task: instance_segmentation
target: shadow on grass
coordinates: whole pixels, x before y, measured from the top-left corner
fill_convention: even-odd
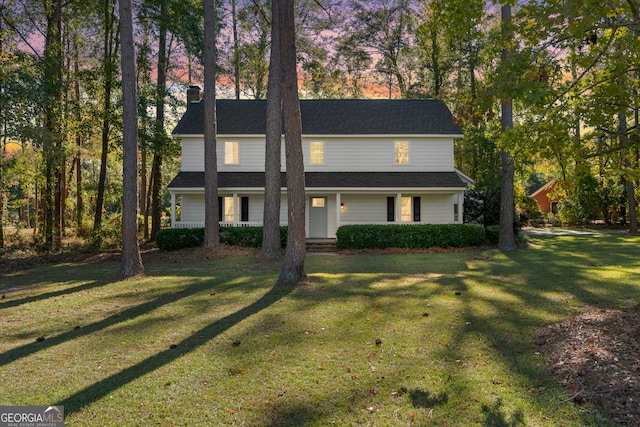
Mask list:
[[[635,295],[640,295],[640,288],[632,282],[631,275],[613,281],[606,274],[602,276],[594,275],[592,269],[609,268],[624,264],[626,269],[638,269],[638,253],[637,240],[614,237],[601,238],[592,236],[550,237],[534,238],[535,248],[502,254],[492,259],[488,265],[468,271],[462,281],[452,276],[440,281],[452,287],[457,284],[462,292],[460,299],[465,308],[463,317],[466,325],[458,328],[449,347],[439,356],[449,360],[464,359],[465,354],[462,350],[472,334],[481,335],[487,344],[494,349],[499,358],[522,386],[532,389],[551,387],[554,381],[546,372],[540,359],[534,356],[536,331],[548,324],[554,319],[566,318],[585,308],[603,306],[618,306],[625,303],[626,299],[636,300]],[[525,415],[521,410],[507,414],[500,399],[495,404],[481,406],[486,426],[526,426]],[[481,282],[488,291],[467,298],[467,292],[472,292],[476,282]],[[544,406],[548,406],[542,392],[534,398]],[[590,415],[582,412],[585,424],[590,422]]]
[[[0,310],[18,306],[25,304],[65,295],[69,295],[75,293],[84,291],[103,286],[111,284],[119,279],[113,278],[113,279],[89,282],[82,285],[70,287],[65,289],[36,295],[17,299],[4,301],[0,303]]]
[[[524,415],[522,411],[518,410],[509,416],[502,411],[502,402],[498,400],[496,403],[490,406],[486,405],[482,405],[482,412],[484,416],[484,425],[491,427],[511,427],[526,426]]]
[[[207,282],[200,282],[178,292],[162,295],[155,299],[134,306],[125,310],[112,315],[94,323],[62,333],[58,335],[8,350],[0,354],[0,366],[13,362],[18,359],[26,357],[37,352],[57,345],[65,342],[85,336],[148,313],[165,305],[170,304],[193,295],[206,289],[210,289],[211,284]]]
[[[426,391],[419,389],[415,389],[408,392],[411,400],[412,405],[417,408],[433,408],[431,407],[442,405],[448,403],[448,396],[445,392],[438,395],[431,395],[430,391]]]
[[[215,322],[201,329],[171,348],[156,354],[120,372],[98,382],[57,403],[57,405],[63,405],[67,414],[76,412],[95,401],[107,395],[117,389],[169,363],[190,352],[251,316],[270,306],[289,294],[295,288],[291,286],[276,285],[259,299],[246,307]]]
[[[307,425],[311,425],[327,416],[312,405],[305,403],[299,402],[297,403],[286,403],[269,415],[269,420],[262,425],[265,427],[298,427]]]

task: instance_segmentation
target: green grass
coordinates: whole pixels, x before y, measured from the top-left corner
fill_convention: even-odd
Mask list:
[[[606,425],[606,419],[590,407],[576,407],[566,401],[570,394],[545,373],[543,357],[535,352],[534,335],[543,326],[594,307],[630,307],[640,301],[640,238],[609,236],[532,237],[530,248],[506,255],[496,250],[454,253],[389,255],[307,256],[308,281],[296,288],[272,286],[279,272],[280,263],[260,263],[249,257],[205,263],[146,264],[147,277],[119,281],[116,261],[47,265],[1,277],[0,326],[0,405],[64,405],[68,426],[195,426],[199,425],[252,426],[395,426],[399,425],[498,426],[565,426]]]

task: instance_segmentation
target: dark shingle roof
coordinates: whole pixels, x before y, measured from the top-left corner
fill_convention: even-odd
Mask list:
[[[462,130],[453,120],[451,113],[444,102],[437,100],[340,99],[340,100],[300,100],[303,134],[309,135],[462,135]],[[263,135],[266,131],[266,100],[217,100],[216,107],[218,133],[236,135]],[[203,135],[203,101],[191,104],[173,131],[174,135]]]
[[[455,172],[305,172],[306,188],[440,188],[462,188],[466,185]],[[263,188],[265,184],[264,172],[218,172],[219,188]],[[204,172],[179,172],[167,188],[204,188]],[[286,174],[281,172],[281,186],[286,188]]]

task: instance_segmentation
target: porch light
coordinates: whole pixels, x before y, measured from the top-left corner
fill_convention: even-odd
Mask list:
[[[344,203],[341,203],[340,206],[340,211],[343,212],[345,211],[345,208]]]

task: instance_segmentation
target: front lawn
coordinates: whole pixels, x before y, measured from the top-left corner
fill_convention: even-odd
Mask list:
[[[146,259],[146,278],[118,280],[118,260],[96,260],[37,266],[5,274],[0,280],[0,405],[65,405],[66,423],[71,426],[236,426],[370,426],[424,425],[559,426],[607,425],[605,417],[587,405],[575,406],[568,400],[572,392],[559,386],[545,371],[545,361],[534,345],[537,332],[546,325],[596,307],[628,308],[640,302],[640,238],[603,236],[531,236],[530,247],[507,255],[495,250],[444,253],[373,255],[308,255],[306,265],[308,281],[294,288],[273,286],[281,263],[257,262],[253,256],[194,263],[187,249],[171,256]]]

